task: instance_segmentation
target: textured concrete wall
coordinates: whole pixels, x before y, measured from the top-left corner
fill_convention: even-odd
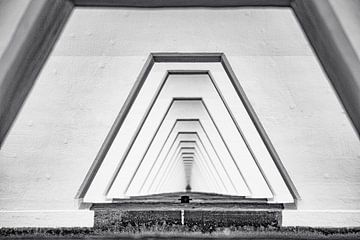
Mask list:
[[[298,205],[299,210],[360,210],[360,198],[360,144],[345,114],[291,11],[287,9],[230,9],[167,10],[76,9],[55,49],[43,70],[4,144],[0,152],[0,210],[61,209],[76,209],[73,198],[103,141],[149,53],[160,51],[203,52],[225,52],[247,95],[252,103],[302,198]]]

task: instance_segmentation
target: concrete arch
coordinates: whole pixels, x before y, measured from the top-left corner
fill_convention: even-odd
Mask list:
[[[212,187],[210,189],[214,192],[222,192],[226,193],[227,192],[222,182],[218,182],[223,180],[221,178],[217,173],[216,169],[206,160],[200,152],[196,137],[197,133],[181,133],[176,140],[175,144],[172,146],[179,145],[177,146],[183,148],[185,147],[187,151],[191,151],[194,156],[194,160],[198,161],[203,169],[209,177],[209,181]],[[170,170],[168,172],[167,169],[171,169],[171,165],[173,160],[171,158],[167,163],[166,167],[160,168],[156,177],[153,182],[154,184],[149,186],[150,192],[154,191],[159,193],[159,186],[162,182],[166,182],[164,175],[169,175]],[[184,153],[181,155],[184,156]],[[192,140],[188,139],[192,138]]]
[[[203,101],[199,100],[184,99],[182,100],[174,100],[165,112],[166,112],[164,120],[160,127],[161,128],[171,128],[172,124],[179,118],[188,119],[199,118],[204,125],[206,133],[212,133],[221,132],[221,129],[216,120],[212,119],[210,114],[205,106]],[[242,174],[250,189],[253,197],[260,198],[271,198],[272,194],[260,171],[258,169],[252,158],[244,159],[237,159],[232,156],[232,158],[238,169]],[[137,162],[124,162],[108,193],[108,198],[119,198],[119,194],[123,193],[125,189],[124,184],[128,183],[132,175],[135,171],[136,165],[140,164],[140,159],[137,159]],[[143,142],[146,138],[145,135],[139,135],[138,137],[141,141],[135,142],[139,148],[133,148],[128,157],[130,157],[131,161],[135,161],[137,156],[141,155],[141,148],[146,148]],[[228,144],[232,142],[232,136],[222,133],[223,137],[221,139]],[[146,122],[146,123],[158,125],[158,123],[152,119],[150,114]],[[148,134],[147,138],[152,137],[152,133],[147,132],[143,134]],[[231,147],[229,147],[229,151],[232,155]],[[148,128],[146,125],[146,129],[150,128],[150,124]]]
[[[180,140],[179,135],[176,135],[177,132],[180,132],[185,140],[197,141],[202,151],[207,158],[209,162],[211,162],[216,172],[219,176],[219,178],[225,188],[228,187],[233,186],[233,182],[231,181],[229,173],[233,175],[231,176],[240,183],[242,180],[240,175],[236,176],[234,171],[237,167],[230,164],[232,160],[226,156],[230,155],[226,152],[227,150],[219,136],[220,135],[215,135],[220,139],[211,141],[208,135],[201,124],[198,120],[193,121],[177,120],[173,129],[171,132],[166,145],[161,150],[158,157],[154,168],[149,171],[149,175],[144,178],[138,178],[143,180],[145,184],[145,188],[149,187],[149,184],[153,182],[155,177],[159,174],[159,170],[163,164],[165,159],[168,154],[164,154],[169,152],[171,142],[175,143],[175,142]],[[241,187],[239,193],[246,195],[250,194],[246,188],[241,191]],[[223,163],[219,157],[220,153],[223,157]],[[144,164],[144,168],[147,169],[146,164]],[[212,145],[216,143],[216,146]],[[223,144],[222,146],[218,144]],[[218,153],[219,149],[221,151]],[[234,190],[230,191],[233,192]]]
[[[227,193],[226,186],[227,185],[224,185],[223,181],[215,167],[211,163],[210,161],[206,159],[204,155],[202,154],[200,149],[199,149],[202,144],[201,142],[196,142],[199,140],[197,134],[195,133],[183,133],[178,136],[182,139],[179,139],[179,144],[184,144],[191,143],[194,145],[193,150],[196,157],[201,164],[203,164],[205,170],[210,177],[209,177],[211,184],[212,187],[210,188],[211,192],[218,192],[218,193],[222,192]],[[166,179],[167,178],[163,176],[168,174],[165,167],[159,169],[159,175],[153,180],[159,184],[155,185],[154,183],[154,187],[155,191],[158,191],[159,187],[159,185],[162,181],[162,179]],[[169,163],[166,167],[170,167],[168,168],[171,169],[170,162]],[[188,140],[189,138],[193,138],[195,140]]]
[[[239,102],[242,108],[243,113],[241,111],[234,114],[234,115],[247,116],[248,119],[246,120],[248,123],[244,129],[247,131],[251,127],[247,127],[252,125],[252,129],[250,135],[248,132],[247,140],[249,135],[251,140],[248,142],[253,144],[255,141],[256,144],[251,146],[260,146],[260,152],[259,156],[261,156],[260,161],[264,161],[268,164],[261,164],[257,166],[261,166],[263,165],[266,167],[263,169],[270,169],[270,172],[274,172],[274,170],[278,169],[278,173],[273,176],[278,180],[274,181],[273,178],[271,182],[277,182],[276,184],[272,184],[276,187],[281,189],[288,188],[290,191],[292,196],[296,199],[298,195],[290,179],[287,175],[286,171],[279,160],[274,149],[271,144],[267,139],[266,135],[259,125],[258,120],[254,119],[253,117],[255,113],[251,112],[250,118],[248,114],[250,109],[251,111],[251,107],[249,107],[249,103],[247,102],[246,97],[244,98],[243,93],[239,85],[232,77],[235,77],[230,70],[229,72],[228,64],[224,62],[220,65],[216,63],[211,63],[207,62],[206,64],[202,63],[199,64],[203,66],[207,65],[211,65],[211,67],[217,66],[217,69],[223,69],[220,71],[214,71],[214,75],[220,76],[224,76],[225,74],[226,78],[222,77],[223,81],[228,83],[232,89],[233,93],[236,95]],[[158,76],[161,72],[161,67],[165,67],[160,64],[156,64],[149,69],[155,70],[147,73],[146,78],[147,76],[149,81],[143,82],[140,84],[144,84],[144,88],[147,82],[152,86],[157,86],[156,82],[156,78],[153,76]],[[101,181],[105,183],[104,180],[107,177],[104,177],[104,173],[101,173],[101,169],[99,172],[101,174],[93,174],[99,169],[97,168],[95,172],[90,171],[93,176],[97,179],[97,175],[103,176]],[[142,105],[146,105],[145,103],[147,99],[142,97],[134,99],[135,103],[139,99],[138,104]],[[122,146],[116,144],[119,143],[115,140],[116,145],[121,147],[119,149],[113,150],[110,149],[109,153],[114,156],[114,152],[119,154],[119,150]],[[283,199],[279,198],[279,201],[288,201],[289,198],[286,195]],[[141,96],[142,88],[134,87],[140,90],[135,94]],[[123,129],[125,128],[121,128],[118,134],[121,135]],[[86,184],[90,186],[90,181],[85,180]],[[171,57],[165,61],[167,62],[171,62]],[[214,55],[214,62],[218,61]],[[193,63],[186,65],[198,65]],[[184,54],[184,61],[187,61],[185,56]],[[125,127],[127,119],[124,120]],[[211,54],[209,54],[209,58],[212,58]],[[105,168],[106,169],[112,168],[115,166],[111,167]],[[268,172],[266,175],[271,177]],[[243,96],[240,98],[237,96],[239,95]],[[142,115],[139,112],[138,117]],[[160,68],[156,69],[158,65]],[[234,86],[238,86],[235,89]],[[155,90],[159,87],[155,87]],[[239,114],[240,112],[245,114]],[[137,124],[133,124],[133,128],[134,126]],[[275,192],[279,192],[277,189]],[[163,61],[161,60],[155,60],[158,61]],[[259,160],[258,156],[256,159]],[[203,61],[208,61],[207,59]],[[229,81],[225,79],[230,79]],[[129,121],[133,123],[130,119]],[[253,135],[255,137],[253,140]],[[267,180],[269,184],[269,182],[271,181]],[[180,65],[176,64],[172,64],[175,65]],[[159,57],[159,59],[161,58],[163,57]],[[202,61],[204,60],[200,60],[200,62]],[[91,176],[89,175],[87,178]]]

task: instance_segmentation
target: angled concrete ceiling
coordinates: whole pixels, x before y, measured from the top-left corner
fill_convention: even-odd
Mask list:
[[[157,58],[150,58],[147,65],[143,70],[128,99],[128,105],[124,106],[114,126],[118,129],[117,136],[114,131],[110,132],[112,140],[103,144],[108,148],[105,155],[95,161],[79,192],[86,193],[89,188],[89,193],[84,201],[94,202],[130,197],[126,194],[152,194],[160,188],[153,189],[153,185],[158,187],[161,183],[156,173],[161,168],[157,161],[162,163],[167,159],[162,156],[162,161],[158,161],[160,153],[164,156],[164,147],[170,148],[169,136],[179,132],[172,133],[177,120],[200,120],[201,127],[195,125],[189,131],[208,136],[210,133],[210,144],[221,154],[216,153],[220,163],[226,162],[227,169],[223,167],[223,171],[227,174],[228,178],[223,174],[221,178],[236,183],[237,191],[221,193],[259,198],[265,198],[275,202],[293,202],[298,196],[287,174],[248,101],[231,69],[223,55],[211,54],[192,56],[188,54],[160,54]],[[237,169],[243,181],[242,190],[238,190],[241,180],[235,177],[234,173],[230,176],[231,169]],[[199,58],[197,63],[175,63],[186,61],[195,57]],[[152,59],[156,59],[162,64],[153,64]],[[113,175],[109,176],[110,169],[116,169]],[[136,185],[141,186],[141,191],[137,189]],[[232,161],[236,168],[230,166]],[[161,63],[162,56],[166,61]],[[149,180],[141,183],[143,179]]]
[[[174,142],[174,144],[181,143],[195,142],[195,147],[194,152],[199,156],[199,160],[204,162],[208,169],[210,173],[215,184],[212,185],[214,190],[215,188],[217,192],[224,192],[224,194],[228,193],[230,189],[234,189],[232,191],[236,191],[231,180],[223,166],[222,162],[218,159],[215,159],[217,155],[211,155],[213,157],[217,164],[215,165],[212,158],[208,154],[213,154],[214,150],[211,144],[209,144],[205,147],[202,140],[200,139],[198,134],[193,132],[181,132],[178,136]],[[167,169],[169,168],[170,163],[161,164],[161,165],[156,172],[155,178],[150,182],[155,182],[154,186],[157,186],[156,182],[161,183],[162,176],[167,173]],[[241,192],[238,194],[246,196],[250,194],[247,190],[246,192],[242,193]],[[207,138],[205,141],[207,144],[209,140]],[[206,137],[206,135],[202,134],[203,137]],[[225,184],[224,182],[228,183],[230,184]]]
[[[208,181],[212,183],[212,192],[221,192],[225,194],[229,194],[229,191],[223,183],[224,179],[228,176],[220,176],[209,158],[205,158],[201,153],[199,145],[202,145],[199,138],[198,138],[197,134],[191,133],[181,133],[174,143],[176,143],[172,146],[176,146],[178,143],[178,148],[187,144],[189,148],[192,147],[196,158],[199,162],[200,165],[202,165],[210,177],[210,181]],[[171,160],[163,164],[163,168],[160,168],[152,182],[154,182],[154,186],[149,186],[150,190],[155,188],[150,188],[157,186],[163,182],[161,179],[164,175],[168,173],[168,169],[171,169]],[[242,195],[241,193],[237,192],[238,194]],[[203,146],[201,147],[206,151]],[[171,148],[170,151],[174,151]]]
[[[219,192],[225,191],[226,189],[220,190],[219,186],[225,187],[222,179],[228,176],[220,176],[208,155],[207,151],[202,144],[197,134],[193,132],[179,132],[175,133],[179,128],[177,123],[177,129],[173,128],[175,129],[170,133],[173,135],[177,135],[174,141],[172,135],[167,141],[169,147],[171,140],[172,142],[170,149],[165,147],[161,150],[165,149],[167,152],[167,156],[175,155],[175,147],[179,148],[181,144],[191,143],[194,145],[193,148],[194,153],[199,161],[205,164],[205,168],[210,172],[212,185],[215,190]],[[132,183],[129,188],[128,192],[129,191],[133,190],[134,193],[146,194],[146,193],[154,191],[155,184],[163,182],[162,178],[164,174],[168,172],[169,165],[172,160],[165,162],[163,157],[163,160],[156,159],[151,167],[144,164],[141,165],[137,175],[136,174]],[[202,148],[202,150],[199,149],[199,144]],[[202,152],[205,152],[206,157],[204,156]],[[168,158],[172,159],[171,157]]]
[[[251,191],[253,197],[264,198],[271,197],[272,195],[267,183],[257,165],[245,145],[242,149],[240,144],[241,138],[235,142],[236,138],[235,131],[231,129],[229,130],[224,123],[212,117],[205,104],[202,100],[194,99],[182,99],[180,100],[173,100],[170,106],[165,105],[165,115],[164,119],[161,114],[154,112],[154,114],[150,113],[144,124],[144,131],[140,131],[126,158],[122,163],[118,173],[114,176],[113,184],[110,185],[107,196],[110,198],[120,198],[119,194],[124,194],[127,185],[130,181],[137,168],[141,162],[141,157],[147,150],[148,146],[151,142],[151,139],[155,133],[154,129],[160,133],[164,132],[162,129],[166,129],[165,137],[177,119],[200,119],[204,126],[205,131],[213,138],[217,132],[219,136],[217,140],[225,142],[230,154],[229,158],[233,159],[236,168],[240,171]],[[159,120],[154,119],[155,115]]]

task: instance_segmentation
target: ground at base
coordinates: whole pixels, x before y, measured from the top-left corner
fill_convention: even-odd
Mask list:
[[[221,228],[213,229],[212,231],[204,232],[199,231],[195,228],[190,229],[185,226],[175,226],[171,228],[160,225],[149,228],[142,226],[129,226],[121,232],[110,231],[106,231],[90,228],[0,228],[0,238],[13,239],[27,239],[31,238],[36,239],[127,239],[131,238],[138,239],[360,239],[360,228],[318,228],[296,227],[288,227],[270,228],[247,226],[237,227]]]

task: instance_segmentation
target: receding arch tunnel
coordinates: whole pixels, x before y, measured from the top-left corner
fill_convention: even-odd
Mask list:
[[[198,192],[243,197],[250,199],[266,199],[270,203],[295,203],[298,196],[296,190],[277,156],[259,122],[236,78],[232,72],[223,54],[195,54],[196,63],[175,64],[183,61],[182,56],[186,60],[191,55],[163,55],[168,63],[144,66],[145,74],[139,76],[139,80],[135,85],[127,103],[120,112],[120,122],[115,122],[114,126],[119,125],[116,135],[112,131],[114,141],[108,144],[109,152],[99,161],[93,163],[98,167],[91,169],[79,192],[84,202],[110,202],[128,198],[178,192]],[[111,175],[106,169],[114,169]],[[186,152],[185,148],[194,148]],[[200,68],[194,69],[197,64]],[[161,57],[156,59],[161,62]],[[171,57],[175,63],[171,63]]]

